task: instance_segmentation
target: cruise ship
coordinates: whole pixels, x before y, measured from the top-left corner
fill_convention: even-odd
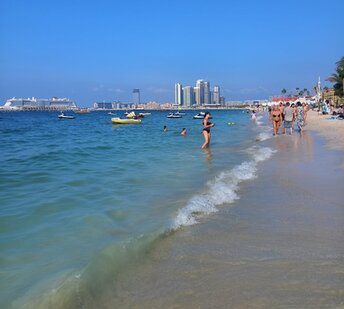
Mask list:
[[[0,107],[0,109],[5,110],[56,110],[73,109],[77,109],[75,102],[69,99],[65,98],[60,98],[54,97],[50,99],[40,99],[32,97],[33,98],[22,99],[24,98],[16,98],[8,99],[4,105]]]

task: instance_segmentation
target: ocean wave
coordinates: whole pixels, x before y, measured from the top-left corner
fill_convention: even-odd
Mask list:
[[[230,170],[222,172],[211,181],[207,183],[206,187],[203,193],[193,196],[189,201],[186,206],[178,210],[178,212],[172,224],[172,229],[175,230],[183,226],[188,226],[196,224],[198,221],[197,219],[204,216],[218,211],[217,207],[226,203],[232,203],[239,198],[238,192],[240,187],[238,186],[242,182],[256,178],[257,166],[258,162],[263,161],[271,157],[274,152],[273,150],[267,147],[260,147],[254,146],[246,150],[248,153],[252,155],[252,160],[243,162],[239,165]]]

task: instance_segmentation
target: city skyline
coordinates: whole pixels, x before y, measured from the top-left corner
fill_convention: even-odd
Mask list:
[[[202,79],[198,79],[194,87],[188,85],[184,86],[179,82],[175,84],[175,95],[174,104],[177,106],[189,107],[196,106],[217,106],[224,105],[225,101],[225,97],[220,95],[220,87],[217,85],[214,86],[212,91],[211,89],[210,82]]]
[[[300,1],[292,0],[287,3],[277,3],[271,0],[238,2],[219,0],[198,2],[191,0],[187,3],[189,10],[179,9],[185,6],[185,1],[176,0],[172,3],[162,3],[156,0],[122,2],[102,1],[96,3],[92,1],[70,1],[49,2],[38,0],[27,2],[16,0],[5,0],[0,3],[1,66],[0,83],[0,104],[13,97],[36,97],[40,98],[65,97],[75,100],[79,106],[90,106],[97,101],[132,101],[132,89],[140,89],[140,101],[174,102],[174,81],[183,80],[184,85],[192,85],[200,76],[207,81],[217,81],[226,100],[266,99],[271,96],[281,94],[281,89],[293,90],[298,87],[312,90],[320,75],[323,86],[332,86],[326,79],[335,69],[335,63],[341,57],[344,50],[344,38],[338,33],[342,27],[343,0],[335,0],[325,6],[322,1]]]

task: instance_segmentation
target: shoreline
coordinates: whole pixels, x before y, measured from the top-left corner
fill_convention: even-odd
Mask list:
[[[278,152],[270,159],[260,164],[258,179],[244,183],[240,189],[240,199],[231,204],[223,205],[219,212],[205,219],[199,224],[181,229],[169,237],[149,255],[143,265],[120,278],[116,288],[102,298],[105,309],[115,306],[129,308],[227,308],[322,308],[327,307],[336,308],[344,305],[344,285],[343,258],[344,246],[341,240],[344,230],[344,224],[341,185],[344,181],[343,170],[336,168],[343,158],[337,151],[328,150],[325,142],[318,132],[326,135],[327,124],[318,124],[320,118],[309,113],[308,123],[302,136],[296,132],[293,136],[279,135],[266,141],[268,145],[273,146]],[[341,146],[335,150],[344,150]]]

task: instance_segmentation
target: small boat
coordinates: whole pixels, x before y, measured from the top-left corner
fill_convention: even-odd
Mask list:
[[[182,115],[174,113],[170,113],[167,117],[168,118],[182,118]]]
[[[146,116],[151,115],[151,113],[145,112],[143,113],[139,113],[139,116]]]
[[[176,115],[180,115],[181,116],[185,115],[185,113],[177,111],[178,112],[173,113]]]
[[[197,115],[193,116],[193,119],[204,119],[205,113],[203,112],[199,112]]]
[[[138,124],[142,122],[141,119],[136,119],[120,118],[112,118],[111,120],[113,124]]]
[[[199,112],[197,115],[193,116],[193,119],[204,119],[205,113],[206,112]],[[212,119],[212,117],[209,117],[209,119]]]
[[[59,115],[58,114],[58,118],[61,119],[73,119],[76,117],[74,116],[65,115],[63,112]]]
[[[116,115],[116,113],[108,112],[108,115]]]

